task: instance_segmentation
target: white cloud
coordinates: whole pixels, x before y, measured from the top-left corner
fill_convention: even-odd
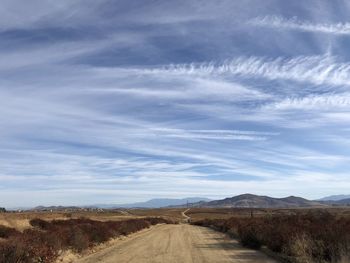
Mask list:
[[[278,80],[276,79],[290,80],[298,82],[308,82],[317,85],[325,84],[332,85],[350,85],[350,63],[346,62],[342,63],[337,61],[336,57],[332,57],[327,54],[323,56],[300,56],[292,58],[287,58],[279,57],[275,59],[269,59],[265,57],[239,57],[223,63],[203,63],[181,64],[170,65],[160,68],[139,70],[140,74],[155,74],[159,75],[166,74],[180,75],[209,76],[249,76],[266,78],[270,80]]]
[[[62,41],[54,44],[48,43],[37,46],[28,45],[28,47],[24,49],[17,49],[9,51],[3,50],[0,49],[0,53],[3,59],[0,63],[0,70],[2,71],[9,72],[27,67],[47,67],[61,63],[67,63],[68,60],[72,59],[81,58],[85,55],[93,54],[112,47],[116,48],[117,47],[122,48],[136,43],[140,44],[144,41],[144,37],[131,33],[124,33],[126,34],[119,33],[118,35],[112,34],[101,39],[97,39],[88,41],[84,40],[72,41]],[[79,68],[76,64],[75,69]]]
[[[282,100],[275,103],[270,104],[266,106],[267,109],[286,110],[315,110],[320,112],[323,111],[329,111],[331,112],[339,110],[345,110],[350,111],[350,93],[341,93],[339,94],[312,95],[304,97],[298,98],[287,98]]]
[[[4,190],[0,191],[0,200],[11,200],[4,205],[7,207],[24,205],[18,200],[29,200],[26,204],[35,206],[39,204],[46,205],[54,204],[71,205],[93,204],[101,202],[114,204],[148,199],[156,197],[167,197],[178,198],[192,196],[204,196],[217,199],[244,193],[249,192],[277,197],[284,197],[292,193],[295,195],[313,199],[319,198],[329,193],[346,192],[350,185],[347,175],[342,174],[335,180],[327,174],[310,172],[310,178],[305,171],[298,171],[287,178],[281,178],[264,181],[231,181],[207,180],[204,178],[173,178],[170,184],[168,180],[161,179],[150,181],[143,181],[139,184],[120,184],[90,185],[92,186],[80,185],[76,185],[72,187],[68,187],[52,189],[18,189]]]
[[[342,173],[348,168],[347,148],[343,146],[347,131],[339,132],[338,128],[349,126],[349,93],[342,93],[350,84],[350,64],[330,55],[286,57],[282,54],[296,54],[301,48],[306,55],[313,48],[301,41],[299,47],[291,52],[285,52],[296,40],[291,33],[282,41],[253,43],[250,32],[245,36],[238,21],[246,21],[248,14],[234,18],[235,31],[230,29],[233,22],[227,15],[217,21],[215,11],[207,6],[205,14],[193,12],[181,6],[174,12],[174,4],[159,4],[156,10],[162,11],[160,16],[154,16],[155,6],[145,5],[139,9],[129,8],[129,4],[117,6],[83,1],[76,2],[62,1],[43,5],[37,0],[29,4],[6,0],[0,18],[0,30],[20,29],[15,32],[3,32],[5,41],[1,47],[0,77],[0,169],[0,200],[27,201],[37,204],[45,200],[55,203],[75,201],[91,203],[99,198],[104,202],[124,199],[200,195],[224,197],[246,191],[268,194],[310,194],[311,183],[316,183],[320,193],[325,189],[344,189],[348,184]],[[276,24],[295,23],[297,30],[342,34],[344,25],[309,25],[305,22],[282,20]],[[219,63],[195,63],[158,66],[169,61],[198,61],[230,57],[230,53],[237,58]],[[314,141],[321,138],[335,139],[340,147],[340,151],[322,145],[323,153],[309,149],[322,147]],[[272,51],[263,57],[246,57],[239,54],[261,54],[268,44]],[[121,15],[110,14],[100,17],[109,7],[116,7]],[[209,29],[201,23],[187,23],[206,19]],[[341,181],[332,184],[331,176],[339,176]],[[243,37],[238,43],[231,44],[236,37]],[[306,146],[297,150],[290,145]],[[251,43],[242,49],[241,43]],[[220,7],[228,12],[233,8]],[[312,180],[305,178],[310,173]],[[329,94],[318,95],[321,91]]]
[[[24,29],[41,28],[49,26],[58,26],[56,25],[72,27],[85,24],[95,19],[96,15],[93,10],[98,8],[98,3],[95,1],[84,1],[80,0],[72,1],[67,0],[55,1],[48,1],[32,0],[31,2],[20,0],[4,0],[1,2],[2,6],[0,10],[0,28],[3,30]]]
[[[165,87],[159,88],[142,87],[132,88],[92,88],[86,89],[86,92],[98,94],[121,94],[139,97],[158,98],[172,100],[181,100],[186,101],[196,99],[216,100],[235,101],[258,100],[269,98],[270,96],[261,92],[249,88],[239,84],[225,82],[220,80],[202,79],[190,79],[188,80],[181,80],[177,86],[175,83],[180,80],[174,80],[172,85],[176,86],[171,89]],[[170,84],[172,80],[168,80]]]
[[[350,35],[350,23],[333,23],[335,24],[327,23],[315,23],[308,21],[302,21],[295,17],[288,19],[284,18],[280,16],[266,16],[264,17],[258,17],[249,21],[248,23],[256,26],[273,28],[280,29],[284,29],[304,31],[311,32],[316,32],[332,34],[341,35]]]
[[[174,138],[193,139],[201,139],[224,140],[237,140],[258,141],[262,141],[266,140],[271,136],[279,135],[278,133],[266,132],[248,131],[240,130],[187,130],[179,129],[159,128],[155,128],[151,130],[153,130],[158,136],[162,136]]]

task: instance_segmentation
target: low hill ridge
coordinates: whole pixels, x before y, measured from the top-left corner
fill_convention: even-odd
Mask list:
[[[324,206],[326,205],[315,201],[311,201],[300,197],[292,196],[287,197],[283,198],[275,198],[267,196],[261,196],[247,193],[245,194],[239,195],[219,200],[191,204],[192,207],[215,207],[236,208],[234,207],[241,208],[284,208],[303,207],[307,207]]]

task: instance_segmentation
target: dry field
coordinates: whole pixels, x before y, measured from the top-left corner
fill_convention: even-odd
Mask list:
[[[342,207],[335,207],[333,208],[307,208],[285,209],[276,209],[240,208],[191,208],[186,214],[191,217],[192,221],[196,221],[206,219],[228,219],[232,217],[238,217],[247,218],[251,217],[278,216],[284,216],[300,214],[306,214],[310,212],[317,211],[326,211],[337,216],[350,217],[350,208],[348,207],[340,208]]]
[[[77,219],[82,217],[94,220],[101,221],[115,221],[124,220],[132,218],[138,218],[138,216],[130,214],[122,210],[110,212],[109,211],[103,212],[18,212],[0,213],[0,225],[1,225],[17,229],[17,230],[22,231],[31,227],[29,223],[30,220],[37,218],[49,221],[54,220],[58,220]]]
[[[78,219],[84,217],[92,220],[103,221],[117,221],[135,218],[150,217],[161,217],[172,220],[183,221],[183,217],[182,212],[187,209],[183,208],[163,208],[159,209],[128,209],[98,212],[22,212],[0,213],[0,225],[7,226],[22,231],[31,227],[29,223],[30,219],[38,218],[49,221],[54,220]],[[317,208],[309,209],[257,209],[235,208],[190,208],[186,215],[191,217],[192,221],[207,219],[227,219],[233,217],[250,217],[252,213],[254,217],[270,215],[292,215],[297,213],[307,213],[308,211],[317,210]],[[330,208],[321,210],[328,211],[333,214],[350,217],[350,208]]]
[[[50,256],[39,262],[52,262],[58,255],[56,251],[66,251],[75,255],[71,260],[63,257],[64,262],[76,262],[79,258],[79,263],[98,262],[114,262],[118,258],[120,262],[150,262],[245,262],[250,263],[269,262],[278,262],[251,248],[266,247],[281,254],[288,254],[291,262],[339,262],[340,256],[350,249],[350,208],[279,209],[213,208],[167,208],[165,209],[128,209],[96,212],[38,212],[4,213],[0,214],[0,229],[5,237],[0,239],[0,245],[6,243],[13,234],[12,245],[21,242],[29,248],[33,244],[33,255],[45,254]],[[159,218],[168,219],[168,222],[179,222],[182,224],[173,224],[153,226]],[[320,261],[305,261],[304,257],[312,258],[317,254]],[[27,261],[12,261],[2,260],[0,251],[0,263],[7,262],[29,262]],[[12,251],[13,247],[9,246],[1,251]],[[38,218],[47,222],[38,221],[32,220]],[[1,224],[12,229],[1,228]],[[51,246],[52,250],[41,250]],[[184,224],[189,221],[196,225]],[[150,217],[155,218],[151,224]],[[38,238],[32,239],[35,234]],[[237,239],[232,239],[233,234]],[[96,248],[101,245],[101,249]]]
[[[183,220],[182,212],[186,209],[182,208],[162,208],[158,209],[131,209],[127,210],[128,213],[134,216],[143,217],[156,217],[160,216],[168,219],[182,221],[180,220]]]

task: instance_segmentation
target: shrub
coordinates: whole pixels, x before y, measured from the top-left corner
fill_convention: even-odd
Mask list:
[[[287,215],[269,216],[253,218],[235,218],[216,220],[202,220],[194,224],[205,226],[210,226],[220,231],[237,235],[243,245],[252,248],[258,249],[263,245],[275,252],[284,254],[293,258],[295,262],[340,262],[350,255],[350,217],[337,217],[327,212],[319,211],[315,211],[305,214],[298,213],[295,215]]]
[[[33,219],[32,218],[29,222],[31,226],[41,228],[39,229],[47,230],[51,225],[50,223],[44,220],[37,218]]]
[[[149,218],[145,218],[145,220],[149,222],[151,225],[162,224],[167,224],[171,223],[173,224],[174,222],[170,220],[159,217],[150,218],[149,216]]]
[[[243,228],[239,228],[238,232],[240,239],[241,242],[244,246],[255,249],[260,249],[262,242],[259,238],[258,235],[258,231],[254,225],[253,225]]]
[[[68,245],[74,250],[78,252],[80,252],[88,248],[90,243],[88,233],[83,231],[81,227],[77,226],[75,226],[70,230],[72,230],[70,233],[69,241]]]
[[[291,238],[290,243],[285,248],[284,253],[288,255],[292,255],[295,257],[295,261],[299,263],[310,263],[310,259],[312,258],[312,255],[314,247],[314,243],[309,236],[304,233],[303,234],[299,234]]]
[[[11,236],[19,234],[20,232],[13,228],[8,227],[1,225],[0,226],[0,238],[9,238]]]
[[[8,238],[4,242],[0,242],[0,263],[13,263],[52,262],[57,258],[59,250],[71,249],[80,252],[88,248],[117,236],[129,234],[159,223],[171,223],[170,221],[160,218],[131,219],[124,221],[112,221],[102,222],[83,218],[78,219],[60,220],[54,220],[50,222],[40,219],[34,219],[29,222],[35,228],[26,230],[22,233],[8,227],[0,226],[0,237]]]
[[[13,242],[1,242],[0,245],[0,263],[7,263],[18,262],[25,263],[29,262],[30,259],[27,252],[24,248],[12,243]]]

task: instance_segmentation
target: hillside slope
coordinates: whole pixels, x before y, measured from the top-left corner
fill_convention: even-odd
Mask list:
[[[284,208],[303,207],[307,207],[324,206],[326,205],[315,201],[311,201],[300,197],[291,196],[284,198],[275,198],[267,196],[261,196],[250,194],[243,194],[240,195],[220,200],[191,204],[192,207],[226,207],[232,208],[230,207],[263,208]]]

